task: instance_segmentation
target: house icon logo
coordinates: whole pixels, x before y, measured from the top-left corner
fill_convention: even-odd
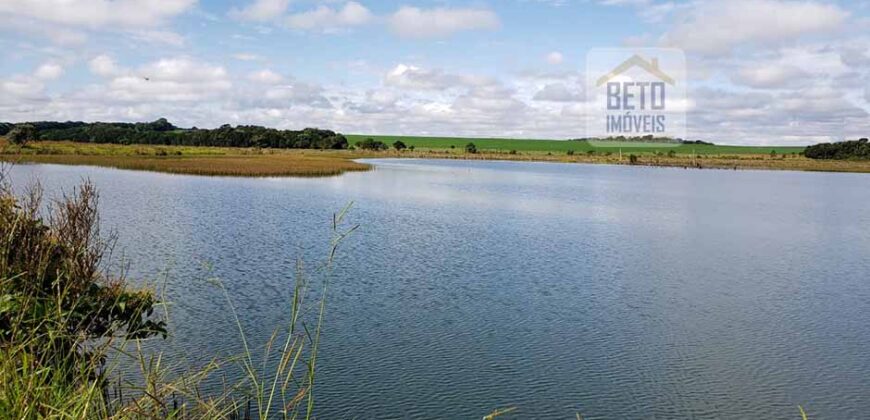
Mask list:
[[[608,73],[600,77],[597,81],[596,86],[600,87],[609,81],[636,67],[644,70],[651,75],[659,79],[659,80],[672,86],[676,84],[675,80],[660,69],[658,58],[653,58],[648,61],[639,55],[635,54],[620,64]]]
[[[587,97],[587,137],[590,141],[615,139],[621,142],[674,143],[685,136],[686,107],[685,56],[682,51],[673,49],[644,48],[640,49],[592,49],[587,55],[586,87]]]

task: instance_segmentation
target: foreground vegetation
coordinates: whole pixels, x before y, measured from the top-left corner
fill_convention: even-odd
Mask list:
[[[46,141],[30,142],[23,146],[10,144],[0,139],[0,161],[19,163],[48,163],[74,165],[85,165],[184,174],[240,176],[329,176],[341,174],[348,171],[362,171],[370,169],[369,165],[351,161],[354,156],[346,151],[284,150],[252,148],[235,148],[94,144]]]
[[[312,418],[316,364],[326,297],[329,266],[341,241],[355,228],[340,231],[344,212],[334,217],[333,234],[325,262],[312,272],[302,272],[300,261],[294,280],[287,285],[292,295],[287,307],[290,324],[277,329],[263,349],[250,348],[237,317],[235,318],[244,353],[235,358],[213,361],[200,369],[178,366],[185,374],[171,378],[160,354],[145,355],[140,344],[143,339],[166,334],[167,312],[152,289],[132,290],[121,276],[105,271],[105,258],[113,243],[100,233],[96,189],[88,183],[52,205],[47,221],[40,216],[44,206],[38,185],[22,196],[16,196],[0,172],[0,413],[2,418],[29,419],[157,419]],[[140,366],[141,379],[131,382],[117,378],[116,367],[125,360]],[[205,393],[199,386],[209,376],[224,377],[225,388],[221,391]],[[226,382],[226,366],[237,367],[244,373],[239,380]],[[228,311],[235,315],[230,293],[217,281],[227,300]],[[314,290],[311,281],[318,276],[324,280]],[[271,372],[264,367],[275,366]]]

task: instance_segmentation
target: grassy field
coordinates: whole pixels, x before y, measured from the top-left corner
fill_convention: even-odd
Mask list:
[[[413,146],[418,149],[430,150],[459,149],[464,148],[466,144],[473,142],[480,151],[508,152],[514,150],[518,152],[545,153],[566,153],[570,150],[580,154],[589,151],[618,153],[620,148],[625,153],[645,154],[666,153],[670,150],[674,150],[678,154],[722,155],[727,154],[770,154],[772,151],[779,154],[800,154],[805,147],[768,146],[760,147],[747,146],[709,145],[680,145],[624,142],[622,143],[612,142],[603,147],[600,142],[593,145],[585,141],[572,141],[525,139],[472,138],[365,135],[355,135],[346,135],[351,144],[369,138],[382,141],[389,145],[398,140],[402,141],[408,146]]]
[[[299,176],[308,177],[337,175],[349,171],[362,171],[370,169],[370,165],[353,161],[360,158],[410,158],[500,160],[677,167],[684,168],[756,169],[870,173],[870,161],[850,160],[821,160],[809,159],[797,153],[803,148],[762,148],[719,146],[638,147],[610,148],[592,148],[584,142],[564,142],[546,141],[542,144],[556,143],[565,150],[557,150],[555,145],[548,150],[527,150],[539,142],[531,140],[459,139],[438,139],[420,138],[420,144],[402,137],[403,141],[415,146],[415,150],[398,151],[391,149],[387,151],[270,149],[96,144],[67,142],[33,142],[24,147],[9,145],[0,139],[0,161],[19,163],[49,163],[75,165],[87,165],[183,174],[230,176]],[[521,145],[527,149],[497,149],[482,147],[487,142],[503,145]],[[480,150],[478,154],[465,153],[465,145],[472,140]],[[423,147],[441,144],[438,142],[452,142],[455,147]],[[384,141],[400,138],[379,136]],[[572,144],[587,148],[568,148]]]
[[[0,139],[0,161],[19,163],[49,163],[75,165],[87,165],[183,174],[241,176],[333,176],[349,171],[361,171],[370,169],[369,165],[351,161],[357,156],[347,151],[288,150],[204,147],[93,144],[68,142],[33,142],[24,147],[13,146]]]

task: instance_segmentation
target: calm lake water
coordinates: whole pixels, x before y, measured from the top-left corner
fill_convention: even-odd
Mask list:
[[[361,225],[340,250],[329,297],[316,394],[319,418],[479,418],[498,407],[518,406],[517,418],[573,418],[576,411],[588,418],[662,418],[797,419],[799,403],[816,419],[867,419],[870,406],[870,176],[857,174],[699,170],[561,164],[416,160],[373,160],[376,170],[323,179],[244,179],[186,176],[55,165],[16,166],[12,171],[16,186],[38,177],[51,193],[89,178],[99,187],[104,225],[117,231],[131,277],[155,281],[166,275],[168,297],[172,302],[173,338],[159,344],[173,360],[200,361],[212,355],[241,353],[241,346],[222,294],[204,280],[215,275],[224,281],[254,342],[261,343],[284,319],[295,258],[301,255],[313,262],[322,260],[328,246],[332,214],[354,200],[349,222]]]

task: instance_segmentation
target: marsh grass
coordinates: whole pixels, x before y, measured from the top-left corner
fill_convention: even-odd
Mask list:
[[[376,151],[358,149],[350,150],[322,150],[278,149],[96,144],[48,141],[30,142],[23,148],[0,139],[0,161],[19,163],[45,163],[96,166],[191,175],[260,177],[280,176],[311,177],[335,176],[351,171],[363,171],[371,169],[371,165],[354,161],[360,158],[419,158],[530,161],[622,165],[633,164],[628,159],[620,159],[608,148],[585,149],[584,142],[566,141],[512,140],[507,143],[491,142],[486,139],[476,139],[477,153],[466,153],[464,147],[454,147],[458,139],[451,139],[446,143],[418,137],[420,144],[401,151],[392,150]],[[771,157],[768,148],[684,145],[665,149],[627,147],[625,151],[636,156],[635,165],[703,169],[750,169],[840,172],[870,172],[870,161],[809,159],[799,154],[802,148],[776,148],[790,153]],[[384,139],[399,139],[400,137],[379,136]]]
[[[260,177],[271,176],[292,176],[313,177],[338,175],[350,171],[364,171],[370,169],[370,165],[354,162],[351,155],[340,151],[280,150],[253,148],[230,148],[208,147],[99,144],[48,141],[30,142],[25,147],[10,144],[0,139],[0,161],[16,163],[45,163],[98,166],[169,173],[199,175]]]

